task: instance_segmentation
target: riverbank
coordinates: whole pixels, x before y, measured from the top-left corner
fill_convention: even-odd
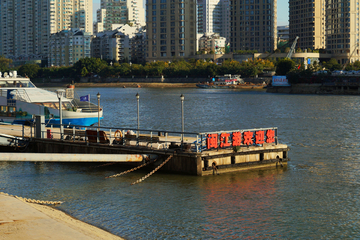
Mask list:
[[[99,83],[89,82],[87,83],[75,83],[75,87],[116,87],[135,88],[139,88],[137,87],[146,88],[195,88],[197,83],[158,83],[148,82],[150,83],[143,82],[139,83],[133,82],[119,82],[103,83]]]
[[[107,87],[111,88],[113,87],[134,88],[185,88],[196,88],[196,83],[150,83],[152,82],[147,83],[141,82],[142,83],[132,82],[119,82],[103,83],[87,82],[85,83],[74,83],[75,87],[87,87],[91,88],[102,87]],[[65,87],[69,84],[59,83],[36,83],[37,88],[38,87]]]
[[[122,238],[86,223],[85,223],[74,218],[57,209],[48,206],[25,202],[12,196],[1,193],[0,196],[0,239],[4,240],[55,239],[55,240],[72,239],[76,240],[83,239],[94,239],[98,240],[107,239],[121,240]]]
[[[360,84],[355,84],[350,82],[343,82],[345,83],[330,84],[322,83],[324,84],[319,83],[305,84],[306,83],[298,84],[293,84],[290,86],[284,86],[268,87],[267,90],[268,93],[274,93],[297,94],[322,94],[345,95],[360,95]]]

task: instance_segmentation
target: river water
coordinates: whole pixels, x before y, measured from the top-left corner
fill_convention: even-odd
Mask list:
[[[139,170],[117,178],[105,179],[104,177],[126,170],[118,167],[91,168],[85,164],[23,163],[0,163],[0,191],[29,198],[66,201],[58,208],[79,219],[102,228],[127,239],[328,239],[360,238],[360,179],[359,119],[360,97],[354,96],[306,95],[271,94],[260,91],[188,89],[82,88],[77,90],[79,96],[91,94],[91,101],[96,102],[96,93],[101,92],[101,104],[105,113],[102,126],[137,128],[137,106],[135,94],[140,93],[140,124],[143,129],[181,130],[181,108],[180,95],[184,93],[185,131],[195,131],[230,130],[269,127],[278,127],[279,142],[290,146],[288,167],[201,177],[176,175],[157,172],[140,184],[129,185],[149,172]]]

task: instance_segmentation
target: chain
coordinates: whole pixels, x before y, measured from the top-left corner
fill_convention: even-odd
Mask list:
[[[120,176],[125,174],[136,170],[141,168],[142,167],[143,167],[150,164],[150,163],[154,163],[157,159],[153,160],[155,161],[148,162],[143,164],[139,166],[126,171],[122,172],[118,174],[112,175],[104,178],[112,178]]]
[[[173,156],[174,155],[170,155],[167,159],[152,171],[148,174],[143,177],[144,178],[139,179],[136,181],[130,184],[132,185],[142,182],[144,180],[149,177],[158,170],[170,160]]]
[[[54,205],[61,204],[64,202],[60,201],[47,201],[31,199],[27,198],[23,198],[15,195],[11,195],[6,193],[0,192],[2,194],[7,196],[14,197],[25,202],[32,203],[40,204],[45,205]]]

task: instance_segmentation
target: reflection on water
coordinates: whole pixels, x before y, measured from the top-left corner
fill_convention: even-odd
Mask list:
[[[185,131],[227,130],[278,126],[280,142],[288,144],[291,148],[290,155],[291,160],[286,168],[269,169],[201,177],[165,174],[157,172],[141,184],[130,186],[131,183],[147,174],[149,170],[136,171],[117,178],[107,179],[103,178],[127,169],[116,165],[99,168],[90,168],[95,165],[52,163],[0,163],[0,191],[31,198],[66,201],[59,208],[80,219],[103,228],[128,239],[260,239],[269,238],[292,239],[323,239],[358,238],[358,214],[360,182],[359,173],[359,116],[360,101],[357,96],[329,96],[272,94],[231,90],[175,89],[146,89],[116,88],[86,89],[77,89],[79,95],[90,94],[94,97],[97,92],[101,92],[101,101],[105,114],[101,125],[137,128],[136,92],[140,93],[140,128],[176,130],[181,130],[180,95],[185,94]]]

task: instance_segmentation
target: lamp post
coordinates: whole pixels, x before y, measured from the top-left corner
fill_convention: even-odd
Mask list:
[[[181,145],[183,145],[183,140],[184,136],[183,131],[184,133],[184,110],[183,106],[184,100],[184,96],[182,93],[180,97],[181,101],[181,112],[182,128],[181,141]]]
[[[113,64],[111,60],[110,64],[111,68]]]
[[[139,117],[139,95],[137,92],[136,96],[137,102],[137,131],[139,135],[139,128],[140,124]]]
[[[63,139],[63,133],[62,116],[62,97],[65,91],[64,89],[59,89],[55,92],[57,92],[57,96],[59,100],[59,113],[60,117],[59,115],[60,121],[60,137],[62,141]]]
[[[100,96],[101,96],[99,92],[97,93],[98,107],[98,127],[100,127]]]

